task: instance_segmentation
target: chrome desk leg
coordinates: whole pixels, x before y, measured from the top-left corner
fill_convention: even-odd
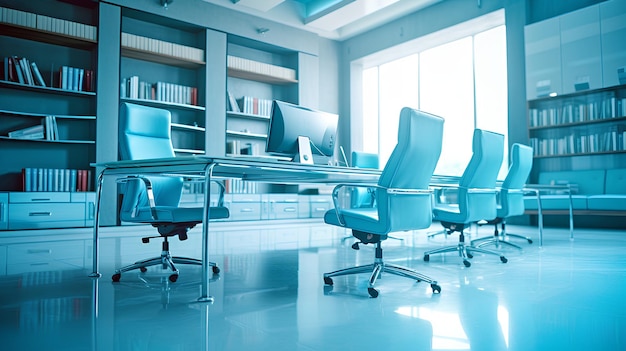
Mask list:
[[[199,302],[207,302],[212,303],[215,299],[209,295],[209,291],[208,287],[210,278],[209,273],[210,264],[209,257],[209,250],[208,243],[210,211],[210,193],[211,195],[210,185],[213,168],[215,164],[211,163],[205,171],[204,200],[204,208],[202,232],[202,278],[201,295],[198,299]]]
[[[88,276],[94,278],[98,278],[102,276],[99,272],[99,235],[98,231],[99,225],[100,211],[101,195],[104,176],[104,169],[98,176],[96,187],[95,212],[94,216],[93,239],[93,254],[92,273]]]
[[[573,202],[572,197],[571,188],[568,189],[569,199],[569,216],[570,236],[570,240],[573,240],[574,238],[573,227]]]

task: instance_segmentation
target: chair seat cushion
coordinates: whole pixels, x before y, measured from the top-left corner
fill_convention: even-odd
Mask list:
[[[335,209],[331,209],[325,213],[324,218],[325,223],[371,233],[383,235],[388,233],[385,227],[389,227],[379,222],[378,213],[376,208],[362,208],[358,209],[339,209],[345,225],[341,225],[337,217],[337,213]]]
[[[592,195],[587,198],[587,206],[589,210],[603,210],[626,211],[626,195],[610,194],[612,195]]]
[[[542,195],[541,200],[542,210],[565,210],[569,209],[569,195]],[[587,195],[572,195],[572,205],[574,210],[587,210]],[[526,210],[537,210],[537,200],[536,196],[524,196],[524,205]]]
[[[152,217],[150,207],[143,207],[138,210],[136,216],[130,219],[122,219],[130,222],[145,223],[159,223],[164,222],[171,223],[194,222],[202,222],[204,214],[204,208],[200,207],[183,207],[161,206],[156,206],[157,218],[156,222]],[[229,210],[225,207],[210,207],[210,219],[221,219],[229,217]]]
[[[452,203],[450,204],[437,204],[433,209],[433,219],[437,221],[442,221],[458,223],[464,223],[465,219],[465,215],[461,215],[458,204]]]

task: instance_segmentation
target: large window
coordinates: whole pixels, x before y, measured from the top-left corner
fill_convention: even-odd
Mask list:
[[[360,61],[363,66],[362,87],[363,97],[362,146],[356,145],[352,147],[380,154],[381,165],[384,165],[397,141],[398,116],[402,107],[408,106],[441,116],[445,119],[442,153],[435,174],[461,175],[471,157],[472,129],[481,128],[507,135],[508,123],[506,59],[506,37],[502,14],[500,24],[494,25],[491,19],[489,28],[467,24],[462,30],[449,30],[429,36],[429,47],[417,44],[414,52],[407,53],[406,44],[402,50],[402,54],[381,63],[380,57],[376,58],[377,64],[367,65],[367,60]],[[500,178],[505,176],[508,163],[506,159],[501,169]],[[384,55],[393,57],[393,50],[389,49]]]

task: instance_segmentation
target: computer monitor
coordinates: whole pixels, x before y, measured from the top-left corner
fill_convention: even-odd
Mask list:
[[[292,157],[294,162],[317,164],[327,164],[333,155],[338,121],[338,115],[320,111],[281,101],[273,100],[266,147],[266,152],[273,155]]]

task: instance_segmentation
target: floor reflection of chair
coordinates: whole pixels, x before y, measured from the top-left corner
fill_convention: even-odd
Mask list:
[[[440,221],[446,230],[459,233],[459,241],[457,245],[440,248],[428,251],[424,255],[424,261],[430,261],[430,255],[451,252],[457,252],[462,259],[465,266],[471,267],[469,260],[473,257],[473,252],[495,255],[500,257],[501,262],[506,263],[507,259],[498,252],[470,246],[465,244],[465,236],[464,229],[481,220],[488,220],[496,217],[496,192],[495,188],[498,173],[502,163],[504,146],[504,135],[479,129],[475,129],[473,137],[473,154],[458,184],[452,188],[457,189],[457,204],[436,204],[433,210],[434,220]]]
[[[499,191],[499,202],[497,208],[497,218],[487,222],[494,225],[494,235],[490,237],[479,238],[471,241],[472,245],[479,247],[492,244],[499,248],[501,244],[510,246],[518,249],[522,249],[520,246],[507,240],[508,237],[526,240],[528,243],[532,243],[532,239],[526,236],[506,232],[506,218],[516,216],[524,215],[524,187],[532,168],[533,155],[533,151],[531,147],[515,143],[511,149],[511,153],[509,170],[505,179]],[[500,223],[502,231],[497,230]]]
[[[363,244],[375,244],[375,259],[373,264],[343,269],[324,274],[325,285],[333,285],[332,277],[363,273],[371,273],[367,290],[371,297],[377,297],[379,293],[373,286],[383,272],[430,283],[433,293],[439,293],[441,289],[434,280],[411,269],[383,262],[383,250],[381,244],[391,232],[405,231],[428,228],[432,222],[431,192],[429,188],[429,183],[440,155],[444,122],[442,118],[408,108],[403,108],[400,114],[398,133],[398,141],[375,187],[376,206],[372,208],[341,208],[339,199],[340,193],[347,185],[338,185],[333,191],[334,208],[326,213],[324,219],[326,223],[346,228],[352,229],[352,234]]]

